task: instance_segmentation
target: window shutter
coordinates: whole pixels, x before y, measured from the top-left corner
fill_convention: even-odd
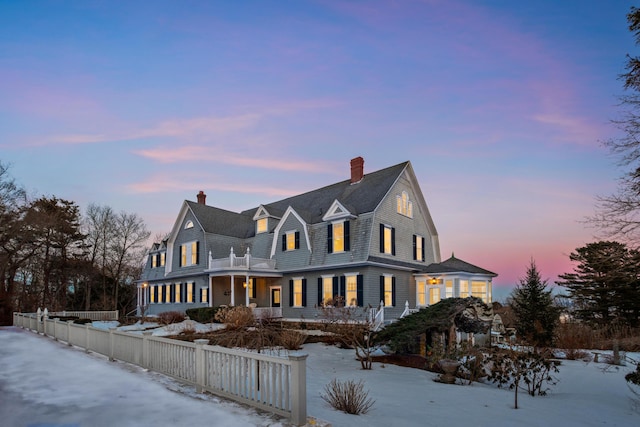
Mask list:
[[[364,306],[363,305],[363,275],[358,275],[357,278],[357,305],[360,307]]]
[[[392,228],[391,231],[391,243],[392,255],[396,256],[395,245],[395,228]]]
[[[295,233],[295,246],[294,244],[295,249],[299,249],[300,247],[300,233],[301,232],[297,231]]]
[[[307,303],[307,280],[308,279],[304,278],[302,280],[302,306],[306,307]]]
[[[293,306],[294,294],[294,289],[293,280],[289,280],[289,306],[291,307]]]
[[[396,306],[396,276],[392,277],[392,306]]]
[[[250,298],[254,298],[255,300],[257,293],[257,282],[256,278],[252,278],[250,279],[252,284]]]
[[[333,253],[333,226],[332,224],[328,224],[327,233],[327,237],[328,253]]]
[[[414,233],[413,238],[413,259],[416,260],[417,260],[417,237]]]
[[[336,276],[333,277],[332,285],[333,289],[332,294],[334,301],[336,298],[336,296],[339,296],[339,278]]]
[[[186,284],[184,283],[180,283],[179,285],[181,290],[180,291],[180,302],[186,302]]]
[[[201,288],[199,288],[199,300],[201,303],[204,302],[203,299],[203,289]]]
[[[175,303],[175,286],[176,286],[175,284],[171,284],[171,291],[170,289],[171,295],[171,301],[169,302]]]
[[[422,257],[421,261],[425,261],[425,239],[426,238],[422,237]]]
[[[340,276],[340,282],[339,286],[338,295],[339,296],[343,298],[343,301],[346,297],[345,289],[346,287],[346,277],[344,276]],[[346,304],[346,301],[343,302]]]
[[[196,264],[200,264],[199,261],[200,246],[200,242],[198,240],[196,243]]]
[[[283,234],[282,237],[282,250],[284,253],[287,249],[287,238],[286,234]]]
[[[347,220],[344,223],[344,250],[346,251],[350,251],[350,222],[351,221]]]
[[[384,230],[385,228],[383,224],[380,224],[380,237],[379,239],[380,243],[379,247],[380,251],[380,253],[384,253],[385,240],[384,239]]]
[[[182,267],[182,253],[184,249],[184,245],[181,245],[179,248],[179,258],[178,256],[179,262],[179,267]]]
[[[323,281],[322,277],[318,277],[317,282],[317,303],[318,307],[322,306],[323,304]]]
[[[385,285],[384,287],[385,279],[385,278],[382,274],[380,277],[380,296],[379,301],[384,301],[385,292]]]

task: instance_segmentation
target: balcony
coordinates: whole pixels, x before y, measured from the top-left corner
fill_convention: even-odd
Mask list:
[[[209,270],[263,270],[272,271],[276,269],[276,259],[271,259],[259,258],[251,256],[249,248],[245,255],[241,257],[235,255],[233,248],[231,248],[229,257],[223,258],[213,259],[210,251],[209,255]]]

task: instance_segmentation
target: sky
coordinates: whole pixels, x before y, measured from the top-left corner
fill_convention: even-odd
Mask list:
[[[620,135],[610,121],[619,116],[625,56],[637,52],[625,20],[632,1],[579,0],[520,2],[493,0],[244,1],[240,2],[162,1],[32,1],[0,2],[0,161],[10,165],[10,174],[36,196],[53,196],[75,201],[83,210],[92,203],[141,216],[154,237],[169,232],[184,200],[195,200],[200,189],[207,194],[207,204],[238,212],[350,178],[349,160],[362,155],[367,173],[410,160],[439,234],[443,261],[451,255],[494,272],[494,297],[501,300],[524,277],[531,259],[551,285],[560,274],[572,271],[569,253],[602,237],[584,221],[594,210],[596,196],[614,193],[621,170],[602,142]]]
[[[374,362],[372,370],[362,370],[353,350],[317,344],[304,344],[302,352],[307,354],[307,415],[320,420],[315,425],[387,427],[424,426],[426,420],[433,426],[522,427],[556,426],[575,427],[598,426],[637,426],[640,401],[640,386],[628,385],[623,376],[636,368],[631,362],[619,367],[601,363],[592,363],[579,360],[563,360],[555,377],[557,384],[551,385],[547,396],[529,396],[524,389],[518,393],[518,409],[514,410],[514,392],[507,387],[500,389],[488,381],[465,385],[444,384],[433,381],[438,375],[433,372]],[[183,385],[168,377],[121,362],[109,362],[105,358],[16,327],[0,328],[0,415],[5,423],[14,427],[43,426],[91,427],[112,426],[168,426],[201,425],[204,418],[208,425],[229,427],[254,426],[284,427],[286,423],[282,420],[207,394],[196,394],[193,386]],[[371,411],[363,415],[349,415],[333,409],[319,396],[326,393],[324,388],[334,377],[340,381],[362,381],[363,388],[374,402]],[[628,359],[638,361],[640,353],[625,353]],[[457,411],[451,402],[464,402],[464,409]]]

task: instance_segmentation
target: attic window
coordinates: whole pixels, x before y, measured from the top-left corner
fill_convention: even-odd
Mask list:
[[[190,220],[186,222],[184,228],[185,229],[193,228],[194,224],[193,225],[193,221]]]
[[[268,225],[267,218],[261,218],[256,221],[256,232],[258,233],[262,233],[267,232],[267,227]]]
[[[407,191],[403,191],[402,194],[397,196],[397,212],[412,219],[413,213],[412,203],[409,199]]]

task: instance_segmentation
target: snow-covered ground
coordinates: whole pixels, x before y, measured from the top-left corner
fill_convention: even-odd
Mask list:
[[[321,344],[306,344],[303,351],[309,354],[307,365],[308,414],[338,426],[515,426],[640,426],[640,397],[634,396],[624,379],[625,374],[635,368],[631,365],[616,368],[606,364],[563,360],[558,377],[559,381],[546,396],[529,397],[525,392],[519,393],[519,410],[513,409],[513,391],[496,388],[493,384],[447,385],[432,381],[437,375],[430,372],[375,363],[372,371],[362,371],[352,352]],[[169,378],[123,363],[111,363],[102,357],[82,351],[17,328],[0,328],[0,426],[14,426],[45,425],[49,427],[120,426],[176,426],[199,425],[230,426],[285,426],[284,420],[208,395],[199,395],[190,387],[182,385]],[[319,397],[332,378],[362,380],[375,404],[368,414],[357,416],[345,414],[333,409]],[[627,355],[639,360],[640,353]]]

